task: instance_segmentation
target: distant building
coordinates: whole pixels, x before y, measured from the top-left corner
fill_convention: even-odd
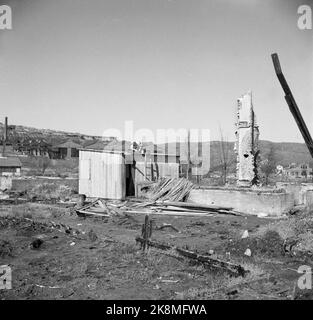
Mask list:
[[[22,165],[18,157],[0,157],[0,176],[20,176],[21,172],[21,169]]]
[[[284,175],[285,175],[290,178],[294,179],[299,178],[306,178],[313,177],[313,170],[309,165],[305,163],[298,165],[294,163],[293,163],[288,166],[288,167],[284,169]]]
[[[70,139],[60,144],[54,145],[51,149],[51,157],[54,159],[65,159],[78,158],[79,156],[79,150],[81,147],[81,145],[77,143]]]

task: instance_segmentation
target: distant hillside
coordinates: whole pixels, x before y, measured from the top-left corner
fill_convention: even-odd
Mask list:
[[[265,159],[270,150],[271,146],[273,147],[275,158],[278,164],[286,166],[293,162],[298,163],[309,163],[313,168],[313,161],[304,143],[297,143],[281,142],[279,143],[262,140],[260,142],[260,155]],[[48,142],[53,144],[70,138],[84,145],[88,145],[95,140],[101,140],[102,136],[95,136],[48,129],[40,129],[18,125],[11,125],[12,129],[9,133],[21,137],[25,137],[37,139],[43,139]],[[210,157],[210,163],[213,170],[220,165],[220,141],[213,141],[211,142],[205,142],[203,146],[203,150],[209,150],[209,153],[203,154],[203,157]],[[234,142],[225,142],[229,155],[230,170],[235,172],[236,160],[236,156],[234,152]],[[181,143],[180,146],[182,158],[183,160],[187,159],[187,143]],[[191,158],[193,161],[196,157],[197,144],[191,142]],[[3,137],[3,123],[0,122],[0,137]],[[164,144],[158,144],[158,150],[165,150]],[[169,153],[175,147],[173,143],[169,143]]]
[[[41,129],[30,127],[19,125],[14,125],[10,124],[8,132],[9,140],[10,143],[10,137],[26,138],[39,140],[43,140],[49,143],[54,144],[59,143],[65,140],[70,139],[74,141],[79,143],[83,143],[87,141],[101,140],[103,138],[100,136],[95,136],[78,133],[75,133],[55,130],[47,129]],[[0,122],[0,136],[2,138],[4,129],[4,124]]]

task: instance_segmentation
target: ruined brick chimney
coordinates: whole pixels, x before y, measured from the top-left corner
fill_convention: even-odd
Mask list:
[[[237,114],[236,133],[235,151],[237,155],[237,182],[238,186],[249,187],[258,183],[257,166],[256,162],[259,152],[258,139],[259,141],[259,129],[257,125],[252,102],[252,92],[250,91],[237,99]]]

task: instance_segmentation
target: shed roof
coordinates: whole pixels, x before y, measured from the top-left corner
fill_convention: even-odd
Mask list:
[[[0,160],[0,167],[21,167],[22,165],[20,159],[17,157],[1,157]]]

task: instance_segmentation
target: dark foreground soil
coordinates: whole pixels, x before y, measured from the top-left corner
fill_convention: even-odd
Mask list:
[[[220,215],[204,217],[176,217],[154,216],[152,239],[205,254],[214,251],[214,255],[222,259],[241,264],[251,272],[244,278],[231,277],[223,272],[208,270],[203,265],[193,264],[187,260],[180,260],[153,249],[144,254],[135,241],[135,237],[140,235],[144,218],[143,214],[125,218],[80,218],[68,208],[52,205],[31,203],[20,205],[0,205],[0,265],[9,265],[12,270],[12,290],[0,290],[0,299],[276,299],[311,298],[311,293],[298,292],[295,285],[299,276],[297,270],[300,265],[310,265],[311,261],[288,256],[282,252],[282,239],[275,233],[268,233],[262,238],[252,236],[260,227],[268,224],[272,220],[253,217],[241,217],[226,215]],[[156,229],[164,223],[172,224],[179,232],[170,228]],[[240,239],[245,229],[249,231],[249,238]],[[248,247],[251,251],[251,257],[244,254]]]

